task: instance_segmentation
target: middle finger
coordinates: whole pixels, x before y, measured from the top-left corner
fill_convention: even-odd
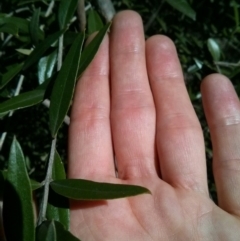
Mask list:
[[[146,69],[145,50],[145,42],[142,21],[139,15],[131,11],[125,11],[116,15],[114,20],[110,38],[110,54],[111,76],[111,92],[112,96],[111,117],[112,128],[114,148],[117,161],[118,171],[119,177],[123,179],[129,179],[152,175],[156,175],[154,139],[155,139],[155,109],[152,94],[150,88]]]

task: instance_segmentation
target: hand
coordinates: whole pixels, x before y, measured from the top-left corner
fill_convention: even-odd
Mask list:
[[[151,37],[145,42],[141,17],[132,11],[125,11],[116,15],[109,37],[105,38],[94,60],[78,82],[72,109],[69,142],[69,178],[82,178],[107,182],[142,185],[150,190],[152,195],[146,194],[133,197],[108,201],[94,202],[73,201],[71,208],[71,231],[83,241],[186,241],[190,240],[199,241],[236,241],[240,239],[240,103],[232,85],[226,77],[217,74],[211,75],[204,79],[201,88],[204,107],[212,139],[214,156],[213,168],[218,194],[219,206],[215,205],[209,197],[207,181],[204,141],[200,124],[189,99],[175,47],[171,40],[164,36],[159,35]],[[118,178],[115,177],[114,156],[117,160]]]

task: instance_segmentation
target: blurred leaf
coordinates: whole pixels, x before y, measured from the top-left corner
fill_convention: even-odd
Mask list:
[[[50,117],[50,128],[52,136],[55,137],[60,127],[69,108],[72,97],[73,96],[74,88],[78,71],[81,54],[82,47],[84,39],[84,34],[82,33],[77,36],[77,37],[71,47],[66,57],[60,70],[54,85],[51,97],[51,102],[49,111]]]
[[[172,7],[180,12],[185,15],[194,20],[196,20],[196,13],[191,7],[186,0],[166,0],[167,3],[172,6]]]
[[[24,157],[20,146],[14,137],[14,139],[11,147],[9,160],[8,165],[8,169],[5,188],[4,195],[3,208],[4,224],[5,232],[7,240],[16,241],[33,241],[35,236],[34,214],[33,210],[32,199],[32,195],[30,181],[26,169]]]
[[[40,58],[54,42],[58,40],[58,38],[62,35],[64,31],[63,30],[58,32],[57,32],[49,36],[41,43],[37,46],[36,47],[31,54],[26,60],[23,67],[23,70],[25,70],[31,66],[33,64],[39,60]]]
[[[26,55],[30,55],[31,54],[33,50],[29,49],[17,49],[15,50],[22,54]]]
[[[64,180],[59,180],[51,182],[50,185],[54,191],[61,195],[72,199],[81,200],[98,200],[113,199],[133,196],[146,193],[150,193],[150,191],[144,187],[133,185],[116,184],[108,183],[101,183],[88,180],[80,179],[66,179]]]
[[[76,38],[78,34],[79,33],[75,32],[67,31],[64,35],[64,46],[71,45],[73,43]]]
[[[47,215],[46,215],[48,220],[52,220],[53,219],[62,223],[66,229],[69,229],[69,221],[70,217],[69,206],[69,200],[50,190],[49,198],[49,202],[47,208]],[[66,177],[64,166],[58,153],[56,151],[55,153],[55,157],[53,166],[52,179],[55,180],[61,179],[65,179]]]
[[[29,21],[23,18],[22,18],[11,16],[6,15],[8,14],[0,13],[0,25],[9,24],[11,24],[15,26],[15,28],[19,29],[21,32],[25,33],[29,33]],[[38,35],[38,38],[42,40],[44,38],[43,33],[40,29],[38,29],[36,34]]]
[[[43,185],[43,184],[36,181],[32,179],[30,179],[31,189],[33,191],[38,189],[42,187]]]
[[[7,14],[1,13],[0,16],[0,25],[7,24],[11,24],[15,26],[16,28],[21,30],[22,32],[27,33],[29,32],[28,27],[29,22],[26,19],[15,17],[12,16],[12,17],[7,16]]]
[[[16,35],[18,34],[18,29],[16,25],[12,23],[8,23],[4,24],[4,25],[0,27],[0,32],[4,32],[9,34]]]
[[[81,57],[79,69],[78,74],[79,77],[87,67],[94,57],[97,52],[102,41],[111,24],[112,23],[108,23],[107,25],[102,28],[94,38],[87,46],[83,51]]]
[[[210,38],[209,38],[207,42],[208,49],[211,54],[212,57],[214,61],[218,61],[220,60],[221,52],[220,48],[218,44],[214,39]]]
[[[58,19],[59,21],[60,29],[64,29],[70,21],[71,20],[73,16],[77,6],[78,0],[70,0],[72,1],[66,0],[61,0],[59,6]]]
[[[51,77],[53,72],[57,57],[57,51],[54,51],[49,55],[45,57],[41,58],[38,64],[38,78],[39,84],[41,84],[47,79]]]
[[[0,104],[0,113],[2,113],[18,109],[23,108],[29,107],[37,104],[43,101],[44,96],[45,92],[44,90],[35,90],[27,92],[26,92],[17,96],[15,96],[8,100]]]
[[[7,72],[1,76],[0,89],[1,89],[11,81],[21,70],[23,66],[23,64],[17,64],[19,65],[15,65],[9,68],[8,72]]]
[[[39,22],[40,10],[41,12],[40,8],[39,8],[35,10],[32,17],[31,21],[29,25],[29,29],[30,35],[32,40],[35,45],[38,44],[39,37],[37,33],[38,33],[39,27]]]
[[[5,180],[5,176],[3,171],[0,171],[0,200],[2,200],[3,196],[4,188]]]
[[[201,69],[202,69],[203,63],[203,62],[196,58],[194,58],[194,61],[198,68]]]
[[[53,221],[45,221],[38,227],[37,228],[37,236],[36,241],[80,241],[79,239],[72,235],[69,231],[65,230],[63,225],[59,222],[55,221],[51,220]]]
[[[98,31],[104,27],[104,26],[100,17],[96,11],[92,9],[90,11],[89,9],[88,18],[88,22],[87,20],[88,26],[88,33],[89,35],[97,31]]]
[[[187,70],[188,73],[194,73],[198,71],[199,69],[197,65],[196,64],[189,66],[189,68]]]
[[[200,70],[201,69],[202,69],[203,64],[204,63],[196,58],[194,58],[194,60],[195,64],[190,66],[187,70],[188,73],[194,73]]]

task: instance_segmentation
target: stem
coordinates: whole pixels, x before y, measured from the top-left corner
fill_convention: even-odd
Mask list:
[[[85,6],[85,1],[83,0],[78,0],[77,11],[78,18],[79,24],[79,28],[81,32],[85,31],[86,27],[86,21]]]
[[[37,224],[39,225],[46,219],[47,203],[48,205],[49,187],[50,183],[52,180],[52,172],[54,161],[55,154],[56,148],[56,136],[53,137],[52,141],[50,155],[48,163],[48,167],[45,180],[44,181],[45,185],[44,186],[43,198],[42,200],[41,207]],[[57,68],[58,72],[60,70],[62,65],[63,45],[63,34],[59,39],[58,58]]]
[[[59,39],[59,44],[58,53],[58,57],[57,70],[59,71],[61,68],[62,64],[62,60],[63,56],[62,58],[63,54],[63,41],[64,35],[61,35]]]
[[[228,67],[239,67],[240,66],[240,62],[234,63],[225,62],[221,61],[216,61],[214,62],[215,64],[216,65]]]
[[[52,10],[54,6],[55,1],[53,0],[52,0],[48,7],[48,8],[45,14],[45,17],[48,17],[52,12]]]
[[[41,209],[39,215],[38,221],[38,225],[39,225],[46,219],[47,203],[48,205],[49,187],[50,183],[52,180],[52,172],[54,160],[56,147],[56,139],[55,137],[52,141],[50,154],[48,166],[47,172],[45,180],[44,190],[42,204]]]

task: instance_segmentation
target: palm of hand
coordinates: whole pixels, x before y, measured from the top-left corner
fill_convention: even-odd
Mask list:
[[[153,194],[134,197],[126,199],[102,202],[84,203],[76,205],[76,207],[82,209],[71,216],[76,220],[72,223],[72,227],[75,233],[84,240],[112,240],[116,241],[127,240],[135,241],[166,240],[176,241],[199,240],[238,241],[240,236],[240,222],[238,218],[230,215],[218,207],[208,198],[193,191],[181,190],[177,190],[160,180],[153,179],[151,180],[141,181],[141,185],[149,187]]]
[[[91,179],[97,181],[142,185],[148,188],[153,193],[124,199],[96,202],[73,202],[71,209],[71,231],[83,241],[107,240],[125,241],[172,240],[182,241],[191,240],[240,240],[240,219],[239,188],[240,180],[238,176],[240,153],[236,146],[240,144],[240,105],[231,83],[223,76],[213,75],[206,78],[202,85],[203,102],[212,138],[214,153],[214,173],[218,190],[219,208],[210,200],[207,185],[204,145],[201,128],[187,94],[180,66],[173,43],[165,36],[155,36],[147,40],[145,44],[141,20],[136,13],[126,11],[117,15],[114,21],[110,36],[105,38],[94,60],[82,76],[77,86],[72,110],[69,141],[69,177]],[[114,157],[116,157],[119,177],[115,178]]]

